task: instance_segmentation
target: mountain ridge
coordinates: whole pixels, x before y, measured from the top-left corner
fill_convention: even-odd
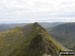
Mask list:
[[[7,33],[6,32],[2,38],[3,44],[7,44],[6,43],[8,44],[3,46],[6,46],[6,48],[2,47],[3,49],[0,48],[0,56],[59,56],[59,51],[65,51],[68,49],[64,49],[64,46],[63,48],[49,35],[44,28],[39,25],[38,23],[33,23],[35,24],[30,24],[24,27],[22,27],[16,28],[11,31],[9,31],[9,33],[7,31]],[[7,40],[6,41],[6,42],[3,41]],[[6,34],[8,33],[8,35]],[[17,34],[14,34],[15,33]]]

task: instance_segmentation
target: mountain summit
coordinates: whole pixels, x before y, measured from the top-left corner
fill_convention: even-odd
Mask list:
[[[59,51],[63,51],[68,50],[62,46],[58,43],[57,42],[57,41],[52,38],[46,31],[43,27],[42,27],[36,22],[37,23],[27,25],[23,27],[18,27],[11,30],[10,31],[2,32],[0,36],[1,38],[0,37],[1,41],[0,47],[1,45],[0,50],[0,56],[59,56]],[[3,35],[5,36],[2,36]]]

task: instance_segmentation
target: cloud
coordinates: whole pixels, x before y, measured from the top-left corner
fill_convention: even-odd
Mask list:
[[[16,21],[20,22],[22,20],[26,20],[23,22],[27,22],[25,21],[27,20],[31,21],[30,20],[33,22],[34,21],[75,21],[74,19],[75,17],[75,0],[0,0],[0,22],[3,21],[1,22],[6,21],[14,21],[18,22]]]

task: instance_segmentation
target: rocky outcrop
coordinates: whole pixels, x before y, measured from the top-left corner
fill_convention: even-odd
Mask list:
[[[49,42],[47,38],[44,36],[42,32],[40,33],[38,33],[36,37],[32,40],[29,47],[29,51],[32,51],[30,52],[35,51],[35,52],[38,51],[35,55],[38,56],[42,54],[44,55],[42,56],[58,56],[58,54],[56,50],[57,47],[53,46],[53,44]]]

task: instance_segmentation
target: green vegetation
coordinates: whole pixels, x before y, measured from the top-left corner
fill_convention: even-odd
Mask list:
[[[72,48],[75,46],[75,23],[64,23],[66,24],[62,24],[58,26],[51,28],[48,29],[48,33],[58,41],[64,45],[65,47],[73,50]],[[64,42],[65,42],[65,43],[64,44]]]
[[[17,27],[9,31],[4,32],[0,32],[0,56],[43,56],[41,55],[46,54],[54,56],[61,56],[57,53],[60,51],[64,51],[68,49],[64,49],[64,47],[63,47],[56,42],[53,38],[52,39],[50,35],[49,37],[49,35],[46,31],[46,30],[36,23],[35,24],[31,24],[24,27]]]

